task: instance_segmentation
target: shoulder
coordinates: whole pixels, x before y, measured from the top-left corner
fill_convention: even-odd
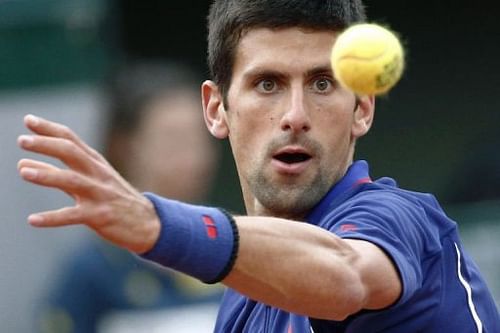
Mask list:
[[[397,205],[403,205],[402,208],[427,209],[431,208],[441,210],[440,206],[434,195],[427,193],[419,192],[403,189],[397,186],[394,180],[387,178],[382,178],[374,182],[364,184],[358,187],[348,201],[355,202],[353,203],[360,202],[367,203],[371,200],[374,204]]]
[[[414,220],[425,220],[425,207],[428,202],[432,202],[431,197],[404,190],[394,186],[390,186],[383,183],[374,182],[361,185],[351,192],[345,200],[337,204],[331,205],[329,214],[324,218],[328,219],[343,219],[353,215],[358,218],[379,217],[386,221],[394,220],[399,221],[410,217]]]
[[[413,248],[428,254],[437,253],[441,247],[441,238],[456,229],[456,224],[448,218],[433,195],[400,189],[392,183],[384,181],[378,181],[361,185],[342,202],[331,206],[329,213],[325,215],[320,223],[321,227],[327,229],[343,238],[363,238],[369,240],[375,240],[381,238],[394,238],[396,243],[405,243]]]
[[[383,178],[374,182],[361,185],[356,188],[342,203],[330,207],[332,215],[339,214],[354,213],[372,215],[383,217],[385,220],[408,221],[435,224],[439,221],[446,221],[449,227],[453,227],[453,223],[446,215],[434,195],[427,193],[412,191],[399,188],[392,179],[387,178]]]

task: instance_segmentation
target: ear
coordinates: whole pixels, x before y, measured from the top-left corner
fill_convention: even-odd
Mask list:
[[[202,96],[203,110],[205,122],[208,129],[213,136],[219,139],[224,139],[228,137],[229,133],[225,109],[222,96],[218,87],[213,81],[208,80],[202,83]]]
[[[375,106],[375,98],[372,94],[371,96],[362,96],[358,97],[358,101],[357,106],[354,112],[354,119],[352,127],[352,136],[356,139],[365,135],[369,130],[373,122]]]

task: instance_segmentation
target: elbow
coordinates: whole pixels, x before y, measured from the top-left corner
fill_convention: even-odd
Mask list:
[[[344,304],[345,304],[343,308],[344,312],[340,313],[337,320],[341,321],[354,314],[364,309],[365,302],[366,298],[366,294],[364,290],[361,286],[357,286],[359,287],[354,287],[350,288],[350,293],[346,300]]]
[[[343,321],[348,317],[360,311],[364,308],[366,297],[366,293],[362,285],[357,283],[353,283],[349,288],[346,288],[346,293],[343,298],[342,302],[344,306],[339,306],[337,312],[332,319],[336,321]]]
[[[352,274],[349,282],[344,284],[341,290],[337,291],[336,303],[331,308],[334,313],[330,313],[326,319],[330,320],[341,321],[352,315],[357,313],[365,308],[367,297],[367,292],[360,278],[357,274]]]
[[[365,308],[369,297],[369,293],[368,286],[364,283],[361,271],[357,264],[359,257],[357,253],[353,251],[347,251],[341,261],[336,258],[328,260],[329,268],[323,272],[324,274],[322,282],[322,292],[321,302],[316,303],[322,308],[316,308],[321,317],[312,316],[321,319],[339,321],[343,321],[348,317],[359,312]]]

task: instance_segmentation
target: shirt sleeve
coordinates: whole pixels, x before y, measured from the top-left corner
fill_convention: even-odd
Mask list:
[[[425,212],[419,204],[395,194],[382,192],[362,197],[335,211],[340,213],[335,213],[330,216],[333,225],[328,229],[343,239],[358,239],[368,241],[378,246],[390,257],[398,271],[402,283],[403,291],[396,305],[406,302],[423,284],[422,262],[426,256],[426,244],[429,231],[424,229],[427,224]]]

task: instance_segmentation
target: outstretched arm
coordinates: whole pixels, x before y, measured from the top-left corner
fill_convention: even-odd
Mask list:
[[[401,283],[393,264],[384,252],[371,243],[355,240],[344,240],[325,230],[308,224],[267,217],[235,217],[240,236],[238,256],[232,269],[222,282],[253,299],[293,312],[318,318],[339,320],[362,309],[379,309],[394,303],[401,293]],[[85,224],[107,240],[136,253],[143,253],[153,248],[160,236],[161,225],[152,203],[124,180],[108,163],[102,156],[83,142],[66,126],[28,115],[24,123],[35,135],[20,135],[19,144],[23,149],[57,158],[67,165],[69,169],[62,169],[46,163],[29,159],[20,160],[18,167],[20,174],[25,180],[40,185],[60,189],[75,199],[75,205],[58,210],[34,214],[27,218],[32,225],[42,227],[53,227],[74,224]]]

